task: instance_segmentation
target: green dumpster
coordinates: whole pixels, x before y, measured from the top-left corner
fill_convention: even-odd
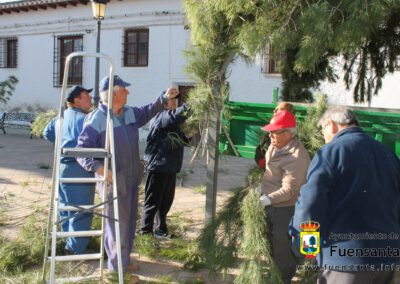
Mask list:
[[[237,151],[241,157],[254,158],[255,150],[259,143],[261,136],[266,134],[260,128],[269,122],[273,115],[273,111],[277,104],[263,104],[236,102],[226,102],[225,105],[228,114],[228,118],[222,120]],[[381,111],[383,109],[361,108],[355,108],[354,111],[359,121],[360,125],[366,133],[375,139],[387,145],[400,157],[400,110]],[[222,131],[219,148],[221,153],[229,155],[235,155],[224,132]],[[295,104],[296,117],[300,122],[306,114],[308,105],[303,104],[299,105]]]

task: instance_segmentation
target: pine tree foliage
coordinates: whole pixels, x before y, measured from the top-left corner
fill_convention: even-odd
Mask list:
[[[344,79],[348,88],[353,87],[354,100],[363,102],[373,94],[377,94],[382,85],[382,78],[387,74],[398,70],[400,50],[400,0],[373,0],[369,1],[353,0],[331,1],[303,0],[274,1],[266,0],[205,0],[201,1],[187,0],[185,4],[191,30],[194,45],[209,46],[214,45],[221,49],[222,53],[246,56],[253,56],[263,48],[267,42],[285,54],[281,67],[284,86],[283,92],[284,100],[298,101],[309,96],[308,89],[316,87],[324,78],[334,82],[337,78],[333,68],[338,59],[344,59],[342,66],[345,73]]]
[[[304,120],[298,122],[297,127],[297,136],[302,143],[308,151],[311,157],[322,147],[324,143],[322,134],[320,132],[318,126],[318,122],[321,117],[327,108],[327,100],[325,95],[319,95],[316,102],[315,106],[310,106],[307,110],[307,114],[304,118]]]
[[[243,201],[243,205],[241,209],[241,218],[243,222],[243,235],[240,244],[240,255],[244,258],[240,266],[240,273],[233,283],[238,284],[245,284],[282,283],[279,271],[273,261],[269,244],[267,240],[267,236],[270,232],[267,231],[268,227],[266,221],[267,220],[265,210],[259,200],[259,195],[254,190],[250,190],[248,194]]]
[[[210,125],[210,117],[219,116],[223,111],[223,104],[228,95],[229,88],[226,81],[229,74],[229,64],[240,56],[246,60],[253,56],[266,45],[266,23],[265,10],[267,6],[265,1],[250,1],[238,0],[234,1],[222,0],[206,0],[202,1],[192,0],[185,0],[184,5],[190,28],[193,46],[185,53],[188,61],[186,70],[198,83],[196,88],[189,97],[188,103],[192,110],[196,110],[189,121],[187,121],[188,128],[199,128],[200,133]]]
[[[345,62],[342,66],[345,72],[345,82],[348,88],[353,87],[354,100],[363,102],[373,94],[377,93],[382,84],[382,79],[387,73],[391,73],[398,69],[398,58],[400,54],[400,0],[379,0],[365,1],[357,0],[325,1],[294,0],[285,2],[281,8],[270,10],[270,14],[281,10],[280,16],[276,17],[276,27],[268,30],[274,47],[286,52],[287,57],[282,65],[288,70],[283,70],[283,80],[286,84],[285,99],[293,97],[293,93],[300,89],[298,79],[305,76],[309,78],[305,82],[304,88],[308,88],[324,79],[333,79],[332,74],[333,66],[336,58],[344,58]],[[294,78],[298,84],[292,86],[291,82]]]
[[[7,80],[0,82],[0,104],[7,104],[7,103],[15,90],[15,88],[17,84],[19,81],[15,76],[9,76],[7,79]]]

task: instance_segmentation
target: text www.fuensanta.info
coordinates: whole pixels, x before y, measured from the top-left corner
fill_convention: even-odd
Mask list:
[[[359,265],[326,265],[322,266],[314,265],[309,265],[303,264],[305,265],[297,265],[296,268],[299,271],[319,271],[328,270],[349,271],[400,271],[400,264],[383,264],[375,265],[371,264]]]

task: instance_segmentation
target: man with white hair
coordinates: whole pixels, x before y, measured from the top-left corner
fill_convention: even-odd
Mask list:
[[[356,118],[353,112],[344,107],[331,107],[323,115],[319,122],[320,127],[326,143],[316,154],[312,161],[308,171],[307,182],[301,189],[292,223],[289,229],[296,245],[300,243],[299,234],[308,222],[319,223],[320,236],[321,242],[314,245],[320,245],[320,250],[317,256],[318,263],[321,268],[318,279],[318,283],[341,283],[345,284],[372,283],[395,283],[394,273],[400,266],[400,161],[388,147],[366,135],[358,125]]]
[[[130,253],[132,249],[135,235],[138,204],[138,184],[143,172],[139,154],[139,129],[160,111],[162,111],[169,100],[175,99],[177,92],[175,88],[170,88],[153,102],[142,107],[135,107],[125,106],[129,92],[126,88],[131,85],[118,76],[114,76],[114,85],[112,97],[112,107],[114,127],[115,153],[116,168],[119,199],[119,218],[122,252],[122,262],[124,271],[132,271],[136,268],[130,261]],[[107,107],[107,91],[109,87],[109,77],[107,76],[100,82],[100,95],[102,104],[85,119],[84,127],[78,138],[78,147],[89,148],[104,148],[105,142]],[[115,221],[106,218],[105,247],[108,257],[108,269],[115,272],[118,268],[115,241]],[[83,168],[100,176],[104,176],[104,169],[103,160],[88,158],[77,158]],[[106,207],[106,215],[110,217],[114,216],[113,202],[107,202]],[[108,189],[107,200],[113,200],[112,190]],[[109,171],[109,179],[111,179],[111,171]]]
[[[310,162],[309,154],[301,142],[295,137],[296,127],[296,120],[293,114],[286,110],[282,110],[275,113],[270,123],[261,129],[269,132],[271,143],[266,153],[266,166],[260,190],[262,194],[260,198],[262,205],[267,206],[267,213],[270,222],[269,235],[273,258],[281,273],[284,283],[290,283],[292,278],[295,274],[297,261],[291,250],[291,242],[287,232],[287,228],[294,211],[294,205],[297,199],[301,186],[305,183],[307,169]]]

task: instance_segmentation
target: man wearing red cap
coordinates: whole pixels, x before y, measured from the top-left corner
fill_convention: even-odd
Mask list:
[[[267,207],[267,212],[270,222],[269,237],[274,260],[281,273],[284,283],[290,283],[296,271],[296,259],[291,252],[291,243],[287,230],[289,223],[294,211],[294,206],[299,194],[300,188],[306,181],[307,168],[310,162],[309,154],[301,142],[295,137],[296,129],[296,120],[293,114],[286,110],[282,110],[274,114],[270,123],[261,129],[269,132],[271,143],[266,153],[266,164],[265,171],[259,192],[261,193],[260,201],[262,205]]]

